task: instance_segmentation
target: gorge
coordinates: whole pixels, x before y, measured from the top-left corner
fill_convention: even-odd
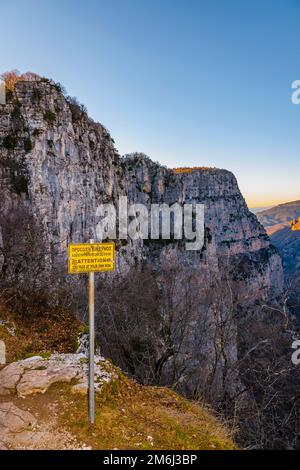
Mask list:
[[[8,263],[12,256],[7,220],[22,231],[37,224],[33,245],[41,239],[36,256],[41,258],[46,271],[38,266],[33,285],[49,281],[47,276],[57,272],[70,289],[79,291],[84,280],[66,281],[67,249],[69,243],[81,243],[97,236],[97,210],[100,204],[113,204],[118,211],[120,197],[127,196],[129,203],[141,203],[150,209],[151,204],[204,204],[204,245],[200,251],[186,251],[183,243],[177,239],[163,240],[117,239],[116,272],[99,279],[99,291],[109,299],[97,305],[99,342],[104,353],[141,382],[172,386],[189,397],[203,397],[225,415],[241,414],[249,403],[251,416],[259,406],[256,401],[259,384],[250,382],[249,364],[261,346],[266,344],[264,326],[270,331],[278,328],[289,345],[289,334],[281,329],[281,297],[284,291],[282,260],[256,216],[249,211],[233,174],[223,169],[199,167],[195,168],[169,169],[151,160],[142,153],[120,156],[109,133],[104,126],[91,120],[84,109],[74,100],[64,96],[60,85],[44,78],[18,81],[8,96],[6,104],[0,106],[0,152],[2,277],[7,279]],[[244,434],[254,447],[266,444],[259,439],[257,443],[251,433],[263,423],[251,423]],[[137,288],[146,295],[138,301],[128,295]],[[120,335],[121,325],[127,321],[129,330],[123,329],[128,345]],[[115,314],[116,330],[110,330],[111,318]],[[78,315],[84,319],[84,310],[78,306]],[[280,438],[276,435],[272,440],[272,446]],[[122,291],[123,285],[128,285],[127,292]],[[263,351],[268,358],[270,349]],[[257,328],[255,335],[250,328]]]

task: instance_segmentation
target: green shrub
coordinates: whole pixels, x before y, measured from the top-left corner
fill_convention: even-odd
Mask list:
[[[33,137],[37,137],[42,133],[42,129],[36,128],[35,128],[32,133]]]
[[[41,99],[43,94],[42,95],[42,91],[38,88],[34,88],[33,92],[32,93],[32,102],[35,103],[39,103]]]
[[[47,110],[44,115],[44,118],[46,122],[50,125],[54,124],[54,123],[56,119],[56,114],[50,110]]]
[[[75,97],[67,96],[66,99],[68,103],[72,114],[72,118],[73,122],[79,121],[86,113],[87,115],[87,109],[84,104],[79,103],[78,99]]]
[[[19,194],[25,193],[26,195],[28,192],[28,182],[27,177],[23,174],[18,174],[16,175],[12,175],[12,185],[16,193]]]
[[[40,80],[43,84],[44,83],[51,84],[51,80],[46,77],[41,77]]]
[[[21,114],[20,107],[21,109],[21,107],[20,103],[16,100],[14,102],[14,107],[11,113],[12,118],[16,119],[20,118]]]
[[[2,144],[2,146],[8,150],[12,150],[16,147],[17,143],[17,139],[16,136],[10,135],[8,135],[4,137]]]
[[[31,152],[32,148],[33,150],[33,145],[31,139],[28,137],[24,139],[24,148],[26,152]]]
[[[58,82],[54,84],[54,87],[58,93],[66,94],[66,91],[64,87],[61,83]]]

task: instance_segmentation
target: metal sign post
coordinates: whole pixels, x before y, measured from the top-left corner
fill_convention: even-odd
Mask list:
[[[95,342],[94,319],[94,272],[89,272],[89,420],[92,425],[94,423],[95,415],[95,401],[94,378],[94,354]],[[94,239],[90,239],[90,243],[94,243]]]
[[[95,320],[94,289],[95,272],[113,271],[115,266],[115,245],[113,242],[101,243],[94,243],[94,239],[90,239],[88,244],[70,244],[68,248],[68,273],[71,274],[89,273],[89,338],[89,421],[92,425],[95,420],[95,398],[94,375],[94,359],[95,337]]]

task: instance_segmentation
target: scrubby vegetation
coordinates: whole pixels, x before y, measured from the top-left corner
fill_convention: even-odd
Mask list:
[[[69,105],[72,114],[72,118],[73,122],[75,122],[79,120],[84,116],[86,116],[87,112],[87,108],[83,104],[79,103],[78,98],[74,97],[67,96],[66,99]]]
[[[84,325],[67,309],[55,307],[42,307],[35,304],[35,300],[33,300],[31,306],[27,305],[27,309],[30,310],[29,314],[23,315],[11,308],[11,303],[3,298],[0,301],[0,340],[4,340],[6,345],[8,362],[19,360],[36,354],[44,356],[53,352],[76,352],[78,345],[78,336],[84,329]]]
[[[47,110],[44,115],[44,118],[46,122],[50,125],[52,125],[54,124],[56,119],[56,115],[53,111],[49,110]]]
[[[27,72],[22,74],[17,70],[13,70],[5,72],[1,75],[1,79],[5,82],[6,90],[12,93],[15,89],[17,82],[22,81],[36,81],[40,79],[40,76],[32,72]]]
[[[232,450],[236,447],[225,428],[220,423],[208,410],[198,404],[187,401],[173,391],[163,387],[146,387],[138,384],[119,373],[119,377],[105,385],[100,393],[96,395],[95,427],[91,428],[88,423],[87,404],[85,399],[81,396],[71,396],[67,392],[67,387],[63,388],[66,392],[61,394],[61,408],[63,412],[60,417],[60,424],[70,430],[74,435],[94,449],[158,449],[197,450]]]
[[[183,167],[173,168],[172,171],[177,174],[186,173],[191,173],[195,171],[199,171],[208,170],[214,169],[216,167],[197,166],[193,166],[195,167]]]
[[[285,310],[279,306],[285,304],[278,299],[278,306],[266,305],[256,306],[239,320],[238,358],[231,355],[243,293],[234,292],[228,278],[206,280],[203,285],[198,276],[176,265],[165,265],[157,272],[147,266],[133,269],[124,276],[116,276],[112,285],[110,278],[99,277],[96,292],[96,303],[101,306],[101,315],[96,317],[97,335],[102,353],[142,384],[170,387],[197,401],[209,403],[236,433],[236,441],[251,448],[276,448],[290,445],[297,448],[298,403],[297,398],[298,382],[290,359],[288,326],[290,321]],[[4,316],[6,310],[14,313],[3,318],[16,323],[20,336],[12,337],[2,325],[1,332],[11,352],[10,359],[21,358],[25,355],[51,351],[74,351],[81,325],[70,312],[77,312],[83,321],[86,303],[86,279],[73,283],[59,265],[44,271],[45,247],[43,229],[21,204],[19,209],[0,217],[2,234],[0,291]],[[123,390],[120,397],[113,402],[114,414],[107,416],[107,422],[103,422],[103,413],[98,415],[97,421],[99,428],[111,425],[110,421],[121,404],[121,397],[131,388]],[[191,324],[198,335],[196,362],[190,353],[192,346],[189,342]],[[189,431],[183,440],[175,441],[176,433],[173,429],[175,442],[184,447],[200,445],[199,441],[190,441]],[[132,422],[128,420],[129,429],[134,429],[134,409],[130,409]],[[211,347],[209,359],[204,352],[208,343]],[[83,414],[86,406],[83,402],[77,406]],[[126,446],[123,438],[114,445]],[[74,427],[78,426],[78,415],[74,415]],[[137,402],[135,406],[139,413],[143,413]],[[237,388],[233,386],[238,377],[240,381]],[[123,427],[122,415],[116,414]],[[155,410],[153,421],[159,418]],[[112,407],[107,400],[105,407]],[[84,424],[82,432],[88,432]]]
[[[64,96],[70,107],[72,118],[74,122],[79,121],[83,116],[87,116],[87,109],[85,105],[80,103],[76,97],[69,96],[65,88],[62,84],[32,72],[21,73],[17,70],[13,70],[2,73],[0,77],[5,83],[6,91],[8,97],[12,97],[18,82],[25,81],[46,83],[54,87],[56,91]],[[33,89],[31,98],[33,104],[39,104],[43,95],[41,90],[37,87]],[[50,125],[54,124],[56,117],[55,113],[49,109],[45,114],[44,118],[47,122]],[[15,107],[14,113],[19,113],[19,109]]]

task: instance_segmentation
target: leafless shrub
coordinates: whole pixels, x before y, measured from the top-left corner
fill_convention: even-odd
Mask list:
[[[125,276],[118,276],[112,284],[102,281],[97,287],[97,301],[100,306],[97,318],[97,328],[99,341],[102,346],[104,354],[106,354],[138,380],[144,383],[160,384],[168,382],[172,386],[179,378],[181,368],[177,364],[180,355],[183,351],[188,327],[191,321],[191,315],[193,311],[191,307],[195,294],[192,289],[179,287],[179,271],[171,267],[159,273],[154,272],[148,266],[140,270],[133,270]],[[181,290],[181,296],[175,295],[175,288],[179,293]],[[166,374],[166,367],[171,371]]]
[[[299,391],[300,382],[295,367],[291,361],[291,355],[292,331],[287,331],[285,315],[280,312],[280,305],[264,305],[261,310],[253,309],[246,315],[240,323],[239,331],[240,347],[239,373],[246,390],[249,399],[243,403],[239,411],[241,438],[250,448],[299,448],[299,414],[300,410]],[[284,302],[281,307],[284,314],[285,306]]]
[[[19,200],[17,205],[12,208],[1,211],[0,216],[0,228],[1,232],[0,247],[0,295],[3,301],[8,302],[18,314],[29,315],[32,308],[52,306],[71,307],[76,304],[73,293],[79,288],[66,273],[66,261],[64,257],[59,256],[55,245],[49,242],[45,228],[32,213],[26,203]]]
[[[220,276],[199,277],[199,271],[193,271],[174,263],[155,270],[150,266],[137,267],[124,275],[99,276],[96,291],[97,314],[96,319],[97,335],[103,354],[112,358],[114,362],[142,383],[171,386],[190,397],[207,402],[223,417],[236,433],[236,438],[241,445],[248,448],[299,448],[299,426],[300,406],[299,391],[300,381],[294,366],[291,362],[291,346],[294,328],[288,309],[289,300],[294,287],[290,286],[273,304],[257,302],[249,306],[246,291],[240,292],[225,272]],[[0,243],[0,295],[4,301],[11,302],[21,315],[30,315],[31,306],[65,305],[86,321],[87,289],[87,277],[66,276],[66,259],[47,235],[45,228],[36,219],[25,204],[19,202],[18,206],[0,213],[1,238]],[[294,308],[298,305],[295,299]]]
[[[87,109],[84,104],[79,103],[78,99],[75,97],[67,96],[66,99],[69,104],[72,115],[72,117],[73,121],[77,121],[81,119],[83,115],[87,114]]]
[[[9,212],[1,213],[0,218],[1,233],[2,237],[0,250],[2,261],[2,265],[0,282],[2,296],[12,302],[22,311],[27,301],[36,293],[42,302],[44,296],[43,292],[45,284],[43,270],[44,262],[43,237],[42,230],[24,206],[20,205]]]
[[[240,292],[226,274],[221,277],[211,277],[201,284],[197,276],[176,266],[169,266],[159,272],[146,268],[139,270],[133,270],[125,276],[120,276],[112,281],[103,281],[98,285],[97,302],[100,307],[97,317],[98,338],[104,354],[109,356],[126,371],[143,383],[172,386],[186,395],[211,404],[236,434],[236,438],[241,445],[250,448],[299,448],[299,384],[291,358],[291,331],[287,327],[286,294],[274,304],[254,304],[246,309],[243,304],[245,293]]]

